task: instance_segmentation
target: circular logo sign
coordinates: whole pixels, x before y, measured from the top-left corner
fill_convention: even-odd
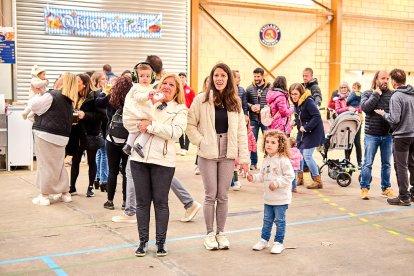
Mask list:
[[[260,28],[260,40],[263,45],[268,47],[272,47],[276,45],[279,41],[281,37],[281,32],[279,28],[276,25],[272,24],[267,24]]]

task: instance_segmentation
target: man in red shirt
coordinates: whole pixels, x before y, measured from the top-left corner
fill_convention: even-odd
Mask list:
[[[195,93],[193,89],[187,85],[186,80],[187,82],[187,77],[186,73],[182,72],[179,73],[179,74],[183,87],[185,98],[187,108],[191,108],[190,107],[195,97]],[[181,150],[178,154],[185,156],[187,153],[189,147],[189,143],[190,143],[188,138],[184,133],[179,139]]]

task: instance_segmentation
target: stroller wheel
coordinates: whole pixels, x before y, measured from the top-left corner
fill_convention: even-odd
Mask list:
[[[361,174],[359,174],[358,179],[359,182],[361,182]],[[372,175],[369,182],[370,184],[372,181]]]
[[[341,173],[339,173],[336,179],[337,182],[339,186],[344,187],[346,187],[350,185],[352,179],[350,174],[345,172]]]

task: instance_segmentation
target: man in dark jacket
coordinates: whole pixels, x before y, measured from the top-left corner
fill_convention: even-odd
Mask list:
[[[264,70],[261,68],[257,68],[253,71],[254,79],[252,84],[247,87],[246,91],[250,122],[253,127],[253,131],[256,141],[258,140],[259,129],[261,129],[263,133],[268,128],[262,124],[260,120],[260,112],[262,108],[266,105],[266,94],[272,84],[266,82],[264,78]],[[257,169],[257,164],[258,160],[257,156],[257,152],[251,152],[251,170]]]
[[[305,68],[303,72],[303,79],[304,83],[303,84],[305,88],[305,89],[309,89],[314,100],[318,107],[319,105],[320,107],[322,100],[322,96],[321,91],[318,85],[318,81],[317,79],[313,77],[313,72],[312,68]]]
[[[392,135],[394,140],[393,151],[395,166],[399,189],[399,196],[394,198],[387,199],[388,203],[394,205],[411,206],[410,199],[414,202],[414,125],[412,121],[414,117],[414,88],[410,85],[406,85],[406,75],[404,71],[400,69],[395,69],[390,72],[391,82],[395,90],[390,100],[390,109],[387,113],[383,110],[375,110],[376,113],[382,116],[392,127],[393,131]],[[408,176],[408,170],[410,173],[410,182]],[[411,184],[411,189],[409,192],[409,184]]]
[[[248,109],[247,98],[246,92],[244,88],[240,86],[240,80],[241,82],[240,75],[240,74],[238,70],[232,70],[232,73],[235,81],[238,88],[238,95],[241,101],[243,112],[247,117],[248,113]]]
[[[366,91],[362,94],[361,105],[362,109],[366,115],[365,120],[364,154],[364,160],[362,168],[360,185],[361,189],[361,199],[369,199],[368,194],[370,187],[372,167],[376,153],[379,146],[381,153],[381,182],[382,194],[392,198],[395,196],[391,188],[390,178],[391,166],[390,160],[392,152],[392,137],[390,134],[390,126],[384,118],[375,112],[376,109],[381,109],[388,113],[389,111],[389,104],[392,93],[388,88],[389,74],[385,71],[377,71],[372,82],[371,90]]]

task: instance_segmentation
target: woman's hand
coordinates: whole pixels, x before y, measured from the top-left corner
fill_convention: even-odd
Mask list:
[[[351,106],[349,106],[348,109],[349,111],[354,112],[356,111],[356,108]]]
[[[78,111],[78,115],[79,119],[84,119],[85,117],[85,113],[82,111]]]
[[[247,174],[249,173],[248,164],[240,164],[240,171],[243,173]]]
[[[249,182],[252,182],[253,180],[253,175],[249,172],[247,172],[247,176],[246,177]]]
[[[146,119],[142,120],[139,120],[137,124],[137,126],[138,130],[142,133],[145,133],[147,131],[147,127],[152,124],[152,122],[148,120],[144,120]]]
[[[302,126],[301,126],[299,130],[302,132],[306,132],[305,128]]]

